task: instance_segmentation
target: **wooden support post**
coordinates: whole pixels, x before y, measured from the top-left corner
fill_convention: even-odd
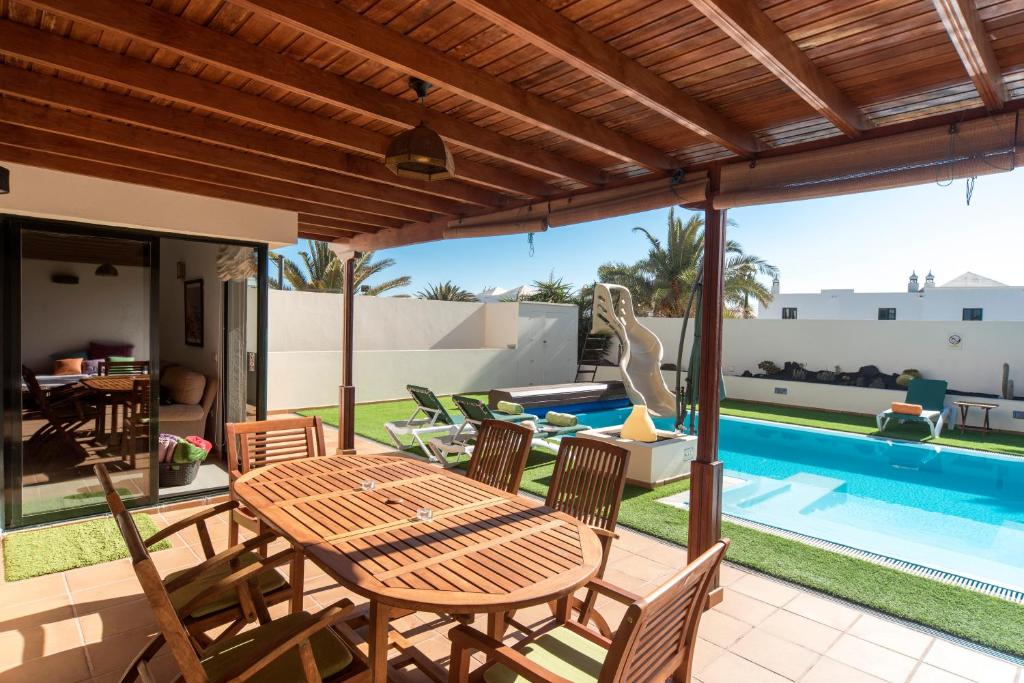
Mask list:
[[[704,281],[702,293],[699,387],[698,397],[699,405],[697,456],[691,467],[690,505],[687,549],[689,562],[693,561],[712,546],[721,536],[721,512],[723,464],[718,458],[722,333],[724,295],[725,211],[715,209],[712,203],[719,186],[720,170],[716,165],[709,175],[709,198],[705,208],[704,255]],[[722,592],[715,578],[709,600],[709,607],[722,600]]]
[[[339,417],[338,454],[355,454],[354,432],[355,408],[355,392],[353,372],[354,306],[355,285],[354,280],[355,262],[360,254],[354,253],[344,260],[343,296],[344,306],[343,311],[342,348],[342,383],[339,389]]]

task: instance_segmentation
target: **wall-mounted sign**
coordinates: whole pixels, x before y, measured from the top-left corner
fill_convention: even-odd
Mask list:
[[[948,348],[955,350],[959,350],[962,348],[963,340],[961,334],[950,334],[947,340]]]

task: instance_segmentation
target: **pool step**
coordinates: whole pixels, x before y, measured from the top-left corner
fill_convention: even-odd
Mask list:
[[[765,478],[758,478],[736,488],[723,492],[723,505],[734,505],[741,508],[748,508],[760,504],[773,497],[786,492],[790,489],[790,485],[784,482]]]
[[[842,492],[846,485],[844,480],[837,479],[806,473],[800,473],[783,480],[760,478],[745,485],[723,493],[723,505],[727,507],[733,506],[743,509],[756,508],[760,512],[794,513],[805,514],[824,509],[840,501],[831,495]]]

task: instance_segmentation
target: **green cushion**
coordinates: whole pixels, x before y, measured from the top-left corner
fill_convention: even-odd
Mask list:
[[[520,415],[524,413],[524,407],[520,404],[508,401],[497,401],[496,407],[498,411],[511,415]]]
[[[578,421],[577,416],[571,414],[549,411],[546,416],[545,421],[549,424],[556,427],[572,427],[577,425]]]
[[[532,662],[552,673],[577,683],[597,683],[608,650],[603,647],[568,629],[560,626],[551,630],[518,650]],[[485,671],[483,678],[488,683],[528,683],[528,679],[519,675],[502,664],[496,664]]]
[[[206,653],[202,662],[211,682],[224,681],[239,661],[252,662],[269,650],[268,642],[283,632],[293,632],[313,622],[315,617],[306,612],[298,612],[281,618],[213,645]],[[310,639],[314,655],[322,679],[330,678],[347,668],[352,663],[352,654],[346,645],[330,628],[316,632]],[[247,679],[250,683],[278,683],[305,680],[297,648],[293,648],[251,678]]]
[[[221,580],[233,571],[229,565],[223,565],[217,569],[205,573],[197,579],[174,591],[171,595],[172,605],[179,610],[187,603],[202,591],[217,581]],[[237,591],[230,591],[224,593],[212,602],[205,605],[193,612],[190,616],[201,617],[216,613],[226,609],[235,608],[238,604],[238,596]],[[265,595],[286,585],[286,581],[278,571],[272,571],[261,574],[259,578],[259,586],[261,593]],[[244,553],[239,558],[240,568],[256,562],[259,558],[253,553]],[[165,578],[168,583],[186,570],[181,570],[170,574]]]

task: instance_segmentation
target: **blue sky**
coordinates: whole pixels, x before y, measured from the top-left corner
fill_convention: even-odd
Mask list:
[[[735,209],[728,216],[738,224],[728,232],[749,251],[780,267],[783,292],[813,292],[825,288],[854,288],[860,291],[898,291],[904,289],[911,269],[923,276],[931,268],[939,284],[969,270],[1011,285],[1024,285],[1021,263],[1024,255],[1024,170],[978,178],[970,206],[965,202],[965,180],[944,187],[935,184],[844,197]],[[634,261],[646,254],[645,239],[630,230],[640,224],[659,236],[665,232],[667,209],[562,228],[554,228],[535,236],[535,253],[531,258],[526,235],[442,241],[379,251],[397,262],[386,276],[410,275],[413,285],[397,293],[413,294],[432,283],[451,280],[474,293],[488,286],[510,287],[546,278],[552,272],[577,286],[594,281],[598,265],[610,261]],[[305,245],[280,250],[293,257]]]

